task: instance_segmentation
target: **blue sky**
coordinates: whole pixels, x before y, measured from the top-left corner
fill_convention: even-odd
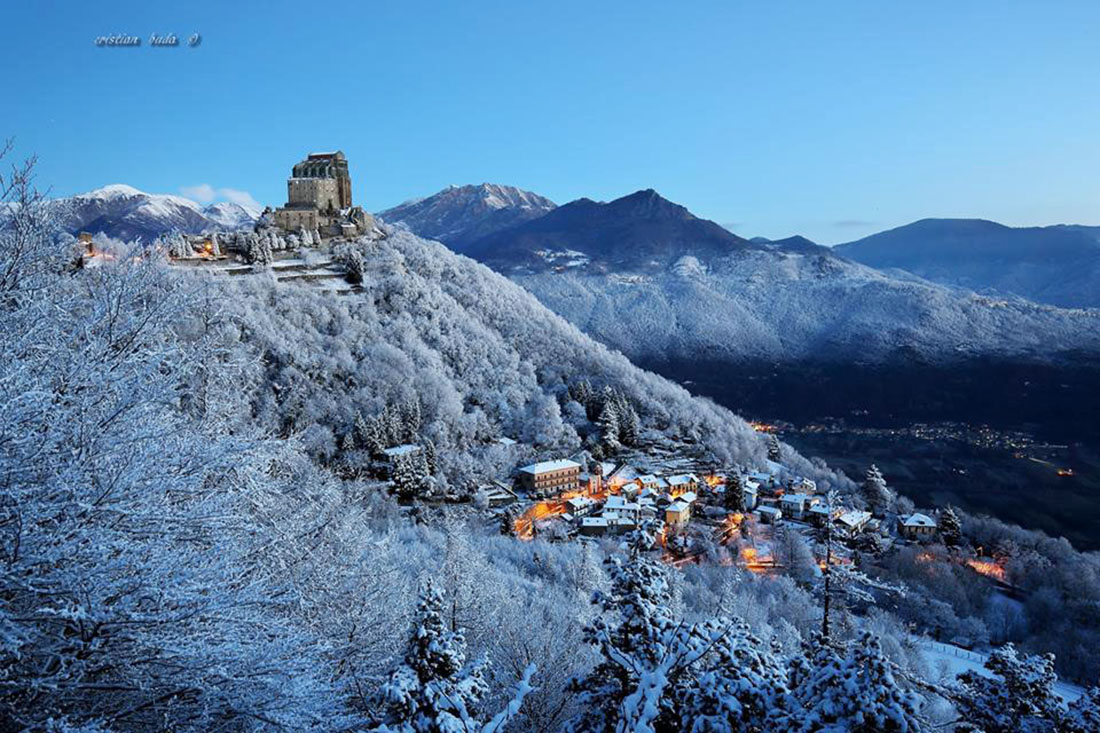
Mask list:
[[[351,160],[355,200],[372,211],[455,184],[488,181],[519,185],[563,202],[582,196],[608,200],[648,186],[745,236],[801,234],[831,244],[928,216],[981,217],[1016,225],[1068,222],[1100,225],[1100,3],[884,2],[513,2],[212,3],[28,2],[8,5],[0,31],[4,102],[0,136],[15,136],[19,153],[38,153],[40,179],[61,196],[119,182],[157,193],[209,186],[216,197],[249,195],[264,203],[281,204],[290,166],[309,150],[342,148]],[[199,48],[150,48],[150,33],[202,34]],[[94,38],[111,32],[141,36],[142,48],[96,48]]]

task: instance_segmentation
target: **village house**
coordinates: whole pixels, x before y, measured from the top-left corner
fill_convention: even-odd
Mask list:
[[[692,508],[692,503],[681,500],[676,500],[667,507],[665,511],[665,520],[667,525],[672,526],[682,526],[686,524],[690,521]]]
[[[836,522],[839,527],[851,534],[855,534],[864,530],[868,525],[872,518],[872,514],[868,511],[854,510],[848,510],[843,512],[837,517]]]
[[[603,515],[606,516],[613,512],[615,517],[621,517],[632,518],[636,523],[639,517],[641,506],[637,503],[629,501],[623,496],[619,495],[613,495],[608,497],[603,507]]]
[[[590,498],[585,496],[577,496],[566,501],[566,509],[569,514],[576,518],[584,517],[592,513],[596,507],[596,502]]]
[[[798,478],[791,481],[789,489],[792,493],[799,493],[813,496],[816,492],[816,482],[807,478]]]
[[[607,534],[610,519],[603,517],[586,517],[581,519],[579,529],[579,534],[583,536],[601,536]]]
[[[818,502],[818,498],[803,494],[786,494],[780,498],[780,508],[784,515],[792,519],[801,521],[809,518],[809,514],[810,508]]]
[[[580,520],[579,534],[583,536],[598,536],[622,534],[636,529],[638,525],[637,521],[627,517],[601,515],[597,517],[586,517]]]
[[[699,483],[698,477],[694,474],[681,474],[668,477],[667,481],[669,493],[674,496],[678,496],[685,493],[697,490]]]
[[[639,516],[641,520],[651,519],[655,519],[658,513],[656,503],[654,497],[650,496],[640,496],[637,500],[639,508]]]
[[[610,471],[606,476],[606,484],[612,489],[620,489],[630,483],[634,482],[638,479],[639,475],[636,469],[627,463],[623,463]]]
[[[935,520],[921,513],[915,513],[908,515],[902,515],[897,518],[897,527],[898,533],[901,537],[912,540],[929,539],[934,536],[937,526]]]
[[[762,524],[777,524],[783,518],[783,514],[781,510],[774,506],[767,505],[759,507],[756,511]]]
[[[395,460],[401,457],[420,453],[421,447],[415,444],[403,444],[401,445],[393,446],[383,449],[382,453],[386,461],[391,463]]]
[[[528,492],[539,493],[559,493],[578,490],[581,465],[574,461],[566,459],[559,459],[534,463],[520,468],[518,472],[518,479],[520,486]]]
[[[742,490],[745,508],[750,511],[756,507],[758,502],[758,485],[752,482],[744,481],[742,484]]]
[[[808,513],[808,520],[816,527],[825,527],[831,517],[836,514],[825,504],[820,503],[810,506]]]
[[[746,479],[756,485],[758,492],[763,492],[774,493],[779,485],[778,481],[774,475],[766,472],[756,471],[747,474]]]

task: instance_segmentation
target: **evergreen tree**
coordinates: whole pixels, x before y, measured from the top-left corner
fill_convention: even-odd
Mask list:
[[[425,440],[423,446],[423,454],[426,472],[430,475],[434,475],[437,470],[437,457],[435,444],[430,440]]]
[[[379,702],[383,712],[373,730],[390,733],[446,733],[452,731],[497,731],[518,714],[524,697],[531,691],[530,679],[534,672],[533,664],[527,668],[518,683],[515,695],[500,713],[491,720],[483,722],[476,717],[476,707],[490,691],[488,680],[489,664],[487,660],[466,665],[466,645],[462,632],[449,630],[443,620],[443,595],[429,582],[422,591],[402,662],[382,687]]]
[[[893,494],[887,487],[885,479],[877,467],[873,463],[867,471],[862,487],[863,496],[873,514],[879,517],[884,516],[893,499]]]
[[[269,265],[273,259],[270,243],[266,238],[262,238],[258,235],[254,233],[247,234],[247,257],[249,262],[254,266],[263,267]]]
[[[430,487],[430,479],[422,456],[414,452],[397,455],[393,459],[391,480],[396,494],[401,501],[409,501],[423,497],[428,491]]]
[[[399,440],[402,442],[414,442],[420,430],[422,420],[420,403],[418,397],[413,397],[402,405],[399,416],[401,428],[401,436]]]
[[[585,678],[572,682],[571,689],[579,694],[582,711],[566,728],[572,731],[660,731],[687,730],[710,731],[764,730],[782,708],[783,670],[741,622],[720,619],[701,624],[690,624],[675,618],[669,607],[672,596],[665,567],[642,552],[653,545],[658,524],[649,522],[626,539],[627,555],[614,555],[606,561],[611,581],[610,593],[595,592],[594,600],[604,612],[585,628],[586,640],[600,652],[600,662]]]
[[[774,434],[769,434],[767,440],[767,451],[768,459],[776,463],[780,463],[782,460],[782,453],[781,446],[777,438]]]
[[[382,419],[378,416],[366,422],[365,446],[375,458],[381,458],[384,454],[383,452],[389,445]]]
[[[724,507],[731,512],[744,513],[746,510],[743,481],[739,471],[736,469],[731,469],[727,474],[725,489],[723,500]]]
[[[957,514],[951,506],[947,506],[940,512],[938,525],[940,534],[945,545],[949,547],[956,547],[961,543],[962,537],[961,523]]]
[[[961,721],[958,731],[990,733],[1033,733],[1066,729],[1062,724],[1066,711],[1054,690],[1056,679],[1053,655],[1018,655],[1011,643],[991,653],[983,666],[996,676],[992,678],[970,671],[959,675],[962,694],[955,702]]]
[[[387,405],[384,409],[381,415],[381,424],[382,430],[387,447],[399,445],[404,442],[404,428],[400,413],[398,409],[391,405]]]
[[[621,442],[626,445],[632,446],[637,444],[639,438],[640,428],[640,419],[634,407],[624,397],[618,402],[617,410],[619,417],[619,433]]]
[[[1100,730],[1100,687],[1091,687],[1076,700],[1069,704],[1067,712],[1063,721],[1063,728],[1068,733],[1094,733]]]
[[[739,619],[729,620],[718,619],[704,623],[698,630],[699,635],[711,642],[712,646],[698,672],[682,689],[679,702],[680,730],[693,731],[768,731],[781,729],[789,720],[787,700],[786,671],[771,649],[749,631],[749,626]]]
[[[356,444],[361,447],[365,447],[369,446],[370,440],[370,429],[366,421],[361,413],[357,411],[356,416],[351,434],[353,434]]]
[[[194,252],[188,239],[183,234],[175,233],[171,239],[170,253],[173,258],[188,258],[194,256]]]
[[[516,537],[516,523],[521,513],[520,509],[515,503],[504,508],[500,514],[499,525],[501,534],[507,536]]]
[[[598,423],[601,433],[601,443],[606,453],[612,453],[621,449],[621,445],[619,441],[620,425],[618,411],[613,401],[606,401],[601,411]]]
[[[861,551],[876,557],[882,554],[887,549],[886,545],[886,541],[880,533],[875,531],[868,531],[860,534],[856,539],[856,547]]]
[[[345,278],[349,284],[359,284],[363,282],[366,267],[361,253],[356,248],[349,248],[340,259],[345,269]]]
[[[593,391],[590,382],[585,379],[574,383],[570,386],[569,391],[570,398],[586,408],[586,412],[593,398]]]
[[[356,450],[356,442],[354,432],[350,431],[345,433],[341,440],[340,446],[342,451],[349,452]]]
[[[845,656],[839,655],[825,643],[818,642],[809,670],[800,669],[798,676],[804,677],[792,692],[800,706],[790,730],[806,733],[825,731],[852,733],[919,733],[927,728],[919,713],[919,697],[901,686],[897,679],[897,666],[886,658],[877,637],[866,632],[859,641],[849,645]]]

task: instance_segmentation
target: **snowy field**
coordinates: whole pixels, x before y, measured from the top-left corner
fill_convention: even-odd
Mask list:
[[[945,683],[953,680],[958,675],[969,670],[987,677],[994,677],[984,666],[987,655],[925,638],[919,638],[915,640],[932,669],[933,677]],[[1084,693],[1081,687],[1060,681],[1055,683],[1055,691],[1065,702],[1074,702]]]

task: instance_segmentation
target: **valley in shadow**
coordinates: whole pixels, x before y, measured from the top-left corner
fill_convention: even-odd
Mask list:
[[[1069,356],[1055,364],[975,358],[946,365],[903,361],[873,365],[802,362],[797,364],[734,363],[693,359],[639,363],[749,418],[776,426],[782,438],[807,456],[819,456],[858,481],[869,463],[877,463],[893,487],[923,507],[949,503],[1068,539],[1081,550],[1100,550],[1100,427],[1100,364]]]

